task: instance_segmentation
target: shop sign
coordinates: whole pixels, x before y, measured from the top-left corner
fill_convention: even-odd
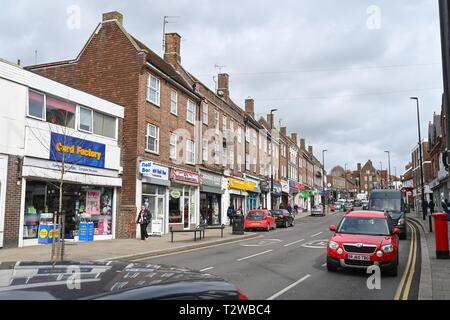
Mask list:
[[[247,181],[231,178],[228,179],[229,183],[229,188],[241,190],[250,191],[254,191],[255,187],[255,183],[250,181]]]
[[[282,188],[281,184],[277,183],[274,183],[273,185],[273,189],[272,191],[275,196],[281,196],[282,192]]]
[[[270,182],[264,181],[262,181],[260,185],[262,193],[263,192],[269,192],[270,190]]]
[[[289,193],[289,183],[286,181],[282,180],[281,182],[282,192],[287,193]]]
[[[166,167],[160,166],[155,164],[151,161],[142,161],[140,164],[140,172],[143,176],[160,179],[163,180],[168,180],[169,178],[169,169]]]
[[[298,190],[300,189],[300,185],[295,181],[293,180],[289,180],[289,186],[291,189]]]
[[[92,167],[103,168],[105,167],[105,145],[100,143],[77,138],[52,132],[51,135],[49,159],[58,162],[62,162],[63,156],[64,154],[64,162],[73,164],[84,165]]]
[[[201,172],[201,183],[204,185],[220,188],[222,188],[222,178],[221,176],[205,172]]]
[[[175,199],[179,199],[181,196],[181,191],[179,190],[172,190],[170,193],[171,197]]]
[[[196,173],[177,169],[173,169],[171,172],[171,179],[177,181],[195,184],[200,184],[200,176]]]

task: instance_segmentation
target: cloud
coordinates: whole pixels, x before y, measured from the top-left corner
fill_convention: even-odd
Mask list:
[[[387,164],[386,149],[391,151],[391,165],[400,173],[410,158],[411,150],[417,142],[417,126],[414,102],[409,100],[409,96],[420,96],[422,137],[427,138],[427,124],[434,111],[440,112],[442,81],[438,12],[438,3],[426,0],[406,1],[377,0],[380,16],[379,29],[369,29],[366,22],[373,16],[366,11],[374,2],[357,0],[337,1],[330,0],[312,1],[287,0],[275,3],[266,1],[187,1],[140,0],[134,1],[56,1],[42,0],[38,2],[3,0],[0,15],[1,41],[0,57],[13,61],[21,58],[24,64],[34,64],[34,52],[38,49],[38,63],[75,58],[100,20],[103,12],[117,10],[123,12],[126,29],[161,55],[163,15],[175,16],[166,27],[168,32],[178,32],[182,37],[182,63],[189,70],[214,89],[213,76],[217,73],[216,64],[225,66],[222,71],[230,74],[231,96],[241,107],[248,96],[255,98],[257,115],[265,115],[272,107],[278,107],[277,117],[292,132],[297,132],[315,147],[316,156],[321,159],[321,149],[328,148],[326,167],[347,163],[353,167],[370,159],[377,165],[381,161]],[[68,7],[75,5],[80,8],[81,22],[79,29],[71,30],[67,27]]]

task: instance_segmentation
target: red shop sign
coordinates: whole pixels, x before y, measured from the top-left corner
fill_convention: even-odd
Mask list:
[[[200,178],[199,174],[182,170],[172,170],[171,173],[171,179],[177,181],[185,182],[195,184],[200,184]]]

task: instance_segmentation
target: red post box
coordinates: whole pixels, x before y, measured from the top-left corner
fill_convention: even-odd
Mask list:
[[[435,222],[435,229],[436,251],[436,255],[437,259],[449,259],[450,257],[449,249],[448,226],[448,215],[445,213],[434,213],[433,215]]]

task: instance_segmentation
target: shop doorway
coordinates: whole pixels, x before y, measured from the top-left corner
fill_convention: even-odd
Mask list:
[[[247,210],[253,210],[258,209],[258,194],[249,192],[248,194],[247,201]]]
[[[217,194],[200,192],[200,206],[201,218],[205,219],[207,225],[220,225],[222,221],[221,220],[221,212],[220,208],[221,200],[221,195]]]
[[[195,224],[195,194],[196,188],[192,187],[184,186],[186,187],[181,186],[177,187],[170,188],[169,209],[169,223],[181,225],[183,229],[188,230],[192,224]]]
[[[166,188],[154,185],[147,184],[143,184],[142,199],[142,205],[146,207],[150,212],[152,216],[152,220],[159,220],[161,227],[161,233],[165,234],[165,206]],[[149,234],[153,232],[151,222],[148,227],[148,232]]]

